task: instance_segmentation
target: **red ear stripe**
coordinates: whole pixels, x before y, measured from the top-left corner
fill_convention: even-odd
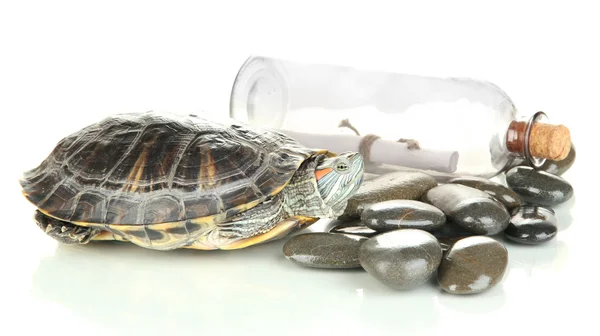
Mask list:
[[[323,168],[325,169],[317,170],[315,172],[316,179],[317,181],[319,180],[333,170],[331,169],[333,168]]]

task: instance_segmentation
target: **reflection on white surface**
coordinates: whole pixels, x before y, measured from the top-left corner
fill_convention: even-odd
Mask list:
[[[590,166],[583,154],[565,178],[573,184],[576,196],[556,209],[559,231],[553,240],[538,246],[522,245],[494,236],[506,245],[509,253],[509,266],[502,282],[490,291],[472,296],[453,295],[440,290],[434,277],[414,291],[392,291],[361,270],[326,270],[305,268],[285,259],[282,252],[284,240],[236,251],[201,251],[185,250],[166,252],[152,251],[124,243],[105,242],[79,246],[67,246],[58,244],[36,227],[32,218],[34,208],[23,199],[16,179],[22,168],[16,165],[9,167],[1,186],[10,198],[4,200],[4,239],[0,247],[2,259],[2,305],[7,310],[5,328],[18,327],[22,334],[46,329],[50,335],[229,335],[233,334],[266,335],[322,335],[330,333],[349,335],[454,334],[451,330],[460,330],[462,334],[496,326],[504,334],[513,328],[507,322],[534,316],[539,320],[561,314],[562,318],[552,322],[557,327],[594,321],[594,309],[580,308],[583,302],[597,302],[595,267],[597,219],[593,212],[598,201],[586,177],[585,168]],[[335,224],[323,221],[311,226],[310,231],[325,230]],[[519,331],[538,330],[539,325],[522,322]]]
[[[33,208],[20,198],[18,185],[11,182],[3,187],[17,197],[5,219],[18,233],[1,245],[5,269],[4,304],[11,308],[7,325],[17,326],[24,332],[38,330],[41,324],[53,334],[68,335],[156,335],[192,333],[204,335],[257,334],[298,335],[336,333],[352,335],[424,334],[443,332],[449,328],[483,327],[514,316],[528,316],[533,306],[539,316],[555,315],[558,307],[577,306],[579,301],[590,296],[593,277],[585,277],[591,266],[590,248],[595,239],[588,232],[591,224],[574,211],[585,208],[588,198],[581,196],[555,208],[560,230],[555,239],[538,246],[522,245],[494,236],[506,244],[509,254],[509,265],[503,281],[489,292],[470,296],[453,295],[440,290],[434,278],[413,291],[392,291],[361,270],[326,270],[305,268],[285,259],[282,252],[283,240],[236,251],[205,251],[181,250],[166,252],[148,250],[126,243],[102,242],[81,246],[67,246],[56,243],[37,228],[32,220]],[[304,232],[329,229],[335,222],[320,221]],[[584,320],[588,310],[575,309],[569,317],[570,321]]]
[[[286,260],[281,251],[284,240],[236,251],[204,251],[183,250],[164,252],[147,250],[125,243],[103,242],[80,246],[67,246],[54,243],[34,226],[32,221],[26,231],[39,248],[30,250],[28,267],[15,268],[16,277],[24,281],[30,271],[30,282],[23,281],[9,294],[17,300],[27,300],[26,309],[33,308],[40,323],[49,323],[47,327],[64,335],[80,334],[81,330],[95,330],[110,335],[162,335],[192,331],[202,334],[218,335],[234,333],[322,334],[328,330],[345,330],[345,334],[389,334],[396,329],[409,332],[435,331],[453,321],[459,315],[467,314],[476,316],[480,323],[494,319],[489,313],[506,311],[506,305],[526,295],[529,301],[547,300],[549,293],[564,297],[555,285],[572,277],[574,272],[568,270],[569,248],[562,240],[554,240],[542,246],[525,246],[508,243],[510,265],[504,280],[495,288],[483,294],[470,296],[457,296],[440,291],[434,278],[420,288],[410,291],[393,291],[377,282],[362,270],[325,270],[305,268]],[[72,328],[55,325],[56,313],[68,320]],[[512,303],[510,307],[511,312],[524,312],[526,305]],[[321,230],[327,226],[318,222],[311,230]],[[571,269],[580,265],[571,259]],[[42,253],[36,261],[34,251]],[[25,331],[33,326],[23,325]],[[537,307],[542,309],[555,310],[549,307]]]
[[[15,164],[5,165],[0,186],[6,196],[3,200],[3,238],[0,244],[1,292],[0,308],[4,309],[3,331],[18,328],[20,334],[38,334],[41,328],[49,335],[229,335],[233,334],[266,335],[374,335],[479,334],[485,329],[486,334],[539,331],[541,323],[529,323],[530,318],[550,324],[553,331],[596,321],[595,309],[583,308],[583,302],[597,303],[597,192],[591,178],[596,172],[589,153],[596,149],[580,141],[577,162],[564,177],[574,186],[575,197],[557,208],[558,234],[553,240],[538,246],[521,245],[494,236],[506,245],[509,253],[509,266],[502,282],[490,291],[472,296],[451,295],[438,288],[435,277],[413,291],[392,291],[361,270],[325,270],[305,268],[285,259],[282,252],[284,240],[237,251],[198,251],[186,250],[166,252],[146,250],[133,245],[107,242],[82,246],[67,246],[58,244],[36,227],[32,218],[34,209],[21,195],[17,179],[21,172],[39,162],[51,149],[58,135],[67,133],[68,125],[58,125],[47,141],[30,143],[14,150]],[[30,125],[31,134],[44,134],[44,124]],[[319,222],[309,230],[320,231],[329,227],[328,222]]]
[[[359,327],[363,321],[383,328],[388,321],[402,322],[403,328],[420,329],[421,322],[397,315],[397,311],[382,308],[390,298],[396,296],[400,301],[412,300],[412,306],[430,319],[439,314],[434,305],[433,297],[423,300],[425,289],[403,294],[390,292],[360,270],[318,270],[301,268],[284,259],[280,243],[251,248],[245,251],[198,253],[194,251],[177,251],[170,253],[147,251],[124,244],[103,243],[86,246],[57,246],[54,255],[43,258],[33,274],[31,294],[35,300],[54,303],[65,308],[77,317],[97,327],[106,327],[113,333],[126,335],[131,330],[145,334],[162,335],[175,330],[191,330],[220,331],[273,329],[310,332],[317,326],[325,328],[339,318],[338,323]]]
[[[598,199],[597,127],[600,49],[597,44],[600,27],[596,2],[550,2],[504,1],[496,7],[476,0],[462,6],[454,2],[372,2],[359,6],[322,1],[306,2],[292,8],[282,1],[197,2],[192,6],[122,1],[87,7],[80,1],[4,1],[1,12],[3,66],[0,70],[0,109],[2,113],[0,188],[2,193],[0,255],[0,335],[114,336],[319,335],[441,335],[446,336],[483,335],[598,335]],[[514,100],[522,116],[542,110],[571,129],[578,151],[577,161],[566,177],[574,185],[576,198],[558,209],[558,236],[542,246],[524,246],[506,242],[510,263],[503,281],[494,290],[476,296],[458,296],[439,291],[433,279],[420,288],[406,292],[391,291],[360,270],[339,271],[304,269],[282,258],[282,242],[230,253],[191,251],[160,253],[126,245],[61,246],[41,232],[32,221],[33,210],[21,196],[16,177],[20,172],[40,162],[60,138],[110,113],[162,109],[180,112],[227,111],[232,79],[249,52],[414,73],[418,74],[476,76],[499,84]],[[310,126],[321,127],[317,119]]]

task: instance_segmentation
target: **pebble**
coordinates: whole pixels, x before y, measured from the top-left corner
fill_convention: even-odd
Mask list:
[[[379,176],[378,174],[368,173],[369,172],[364,172],[363,175],[363,181],[369,180],[375,178]]]
[[[419,200],[424,193],[437,185],[437,181],[431,176],[421,172],[395,172],[383,174],[377,177],[364,181],[359,189],[348,201],[345,211],[340,217],[342,220],[354,218],[360,218],[362,211],[369,205],[383,201],[407,199],[412,200]]]
[[[441,228],[446,221],[446,215],[439,209],[430,204],[414,200],[390,200],[372,204],[365,208],[361,216],[362,222],[368,227],[379,232],[385,232],[400,229],[408,228],[419,229],[427,231],[433,231]]]
[[[437,270],[437,279],[438,283],[443,290],[449,293],[456,294],[474,294],[486,291],[497,285],[503,278],[508,265],[508,253],[506,247],[501,243],[487,236],[471,236],[457,241],[445,254]]]
[[[553,239],[556,235],[557,231],[557,219],[554,212],[551,208],[536,206],[526,205],[515,210],[508,226],[504,233],[507,238],[518,243],[529,244],[538,244],[546,242]]]
[[[441,246],[433,235],[425,231],[416,229],[401,229],[380,234],[366,240],[359,249],[359,259],[362,266],[370,275],[385,285],[397,290],[403,290],[412,289],[423,284],[430,278],[441,262],[442,254]]]
[[[358,257],[359,246],[368,238],[355,235],[350,235],[322,232],[312,232],[294,236],[287,241],[283,247],[283,252],[287,259],[303,266],[318,268],[340,269],[361,267]]]
[[[442,210],[448,219],[467,231],[477,235],[494,235],[500,233],[505,230],[510,219],[510,215],[505,206],[487,193],[474,188],[459,184],[444,184],[431,189],[424,195],[422,200]]]
[[[495,198],[503,204],[509,212],[523,204],[521,197],[514,191],[501,184],[482,177],[474,177],[467,176],[465,177],[460,177],[449,180],[447,183],[453,183],[465,185],[486,192]]]
[[[338,224],[333,225],[329,231],[329,232],[333,233],[350,234],[357,235],[365,237],[371,237],[380,233],[366,226],[359,220],[351,220],[353,221],[341,222]]]
[[[538,168],[538,170],[544,171],[554,175],[561,176],[570,169],[575,161],[576,157],[576,151],[575,147],[572,142],[570,151],[568,155],[565,159],[558,161],[549,160],[545,160],[541,167]],[[511,163],[511,168],[517,166],[529,166],[529,164],[526,160],[522,159],[517,159],[512,165]]]
[[[574,144],[571,144],[571,148],[568,156],[564,159],[559,161],[545,160],[544,164],[538,169],[547,172],[554,175],[560,176],[570,169],[575,161],[576,157],[576,152]]]
[[[522,197],[525,202],[539,205],[552,206],[560,204],[567,201],[573,196],[574,192],[573,188],[566,180],[559,176],[542,171],[536,171],[533,167],[519,166],[510,169],[506,174],[506,181],[508,186]]]
[[[461,239],[466,237],[473,236],[473,233],[465,230],[456,224],[448,220],[441,228],[431,232],[438,240],[444,251],[445,251],[457,241]]]

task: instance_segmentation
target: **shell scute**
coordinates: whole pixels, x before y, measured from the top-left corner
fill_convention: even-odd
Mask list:
[[[193,218],[204,217],[209,216],[213,214],[220,213],[224,210],[221,199],[215,194],[209,193],[205,193],[197,197],[184,199],[185,215],[186,218]]]
[[[169,194],[161,194],[149,200],[144,204],[146,209],[143,213],[144,216],[143,221],[144,224],[150,224],[158,222],[174,222],[180,220],[185,217],[184,210],[184,205],[179,198]]]
[[[220,198],[223,202],[224,209],[245,209],[244,205],[255,200],[266,198],[263,195],[258,193],[255,186],[249,185],[254,183],[250,181],[243,181],[239,181],[233,182],[227,185],[227,188],[222,188],[219,194]]]
[[[92,189],[81,192],[71,216],[64,219],[83,222],[90,222],[97,218],[103,218],[105,211],[106,211],[107,201],[105,194],[97,190]],[[100,221],[103,223],[106,221]]]
[[[303,147],[283,134],[248,127],[230,119],[220,122],[213,119],[147,112],[112,116],[63,138],[51,153],[39,166],[24,173],[21,182],[24,195],[35,205],[50,216],[91,226],[122,226],[127,231],[130,226],[157,225],[164,223],[182,223],[199,220],[200,227],[212,221],[220,221],[256,205],[277,193],[284,187],[304,160],[318,152]]]
[[[72,184],[66,183],[61,183],[57,185],[56,190],[42,203],[44,208],[47,211],[53,212],[57,216],[64,218],[71,218],[72,216],[73,210],[76,206],[78,202],[78,190],[74,188]]]
[[[110,224],[111,223],[138,223],[138,216],[140,213],[142,203],[134,198],[122,196],[123,195],[116,195],[108,199],[108,204],[106,214],[104,219],[96,219],[97,222]]]

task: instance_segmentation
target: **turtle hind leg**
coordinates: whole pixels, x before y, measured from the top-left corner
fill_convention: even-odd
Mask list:
[[[34,219],[38,226],[48,235],[58,241],[65,244],[85,244],[100,234],[102,230],[95,228],[79,226],[68,222],[59,220],[48,216],[37,210],[34,215]]]

